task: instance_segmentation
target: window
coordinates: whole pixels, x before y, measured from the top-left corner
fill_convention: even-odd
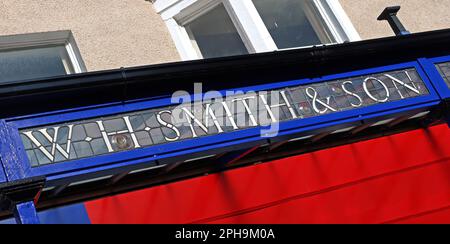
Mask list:
[[[327,32],[326,27],[319,17],[318,13],[314,11],[314,7],[311,1],[291,0],[253,0],[254,4],[276,44],[279,49],[316,45],[317,44],[335,42],[334,38]]]
[[[9,82],[48,77],[84,72],[86,70],[80,56],[77,48],[70,31],[57,31],[59,32],[38,33],[8,36],[4,36],[0,37],[0,82]]]
[[[183,60],[236,55],[251,53],[266,52],[289,48],[298,48],[316,45],[339,43],[360,40],[359,36],[341,6],[338,0],[154,0],[154,7],[166,23]]]
[[[248,52],[239,34],[222,3],[211,10],[196,18],[192,21],[186,24],[185,27],[196,50],[205,58],[246,54]]]

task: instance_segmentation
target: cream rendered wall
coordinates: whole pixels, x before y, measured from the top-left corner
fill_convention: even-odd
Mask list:
[[[0,0],[0,35],[6,35],[63,30],[72,30],[84,61],[89,71],[179,61],[180,57],[166,26],[149,1],[142,0],[55,0]],[[418,32],[446,28],[450,28],[450,0],[335,0],[340,2],[362,38],[367,39],[394,35],[387,23],[376,21],[377,17],[386,6],[399,5],[403,6],[400,17],[408,29],[413,32]]]
[[[402,21],[407,29],[413,33],[441,29],[450,28],[450,0],[339,0],[341,4],[357,30],[363,39],[369,39],[394,35],[386,21],[383,22],[377,21],[377,18],[386,6],[402,5],[402,9],[400,10],[399,17]]]
[[[160,16],[156,13],[151,3],[144,0],[25,0],[0,0],[0,35],[6,35],[63,30],[71,30],[77,43],[84,61],[89,71],[167,62],[181,60],[166,27]]]

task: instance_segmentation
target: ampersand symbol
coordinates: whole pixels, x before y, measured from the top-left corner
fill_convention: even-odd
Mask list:
[[[309,86],[306,90],[307,95],[312,99],[313,99],[313,108],[316,112],[320,114],[324,114],[329,110],[335,112],[338,111],[329,105],[330,103],[331,97],[327,97],[326,99],[326,103],[318,99],[318,93],[314,88],[310,87]],[[323,110],[320,110],[317,105],[318,104],[320,104],[325,107]]]

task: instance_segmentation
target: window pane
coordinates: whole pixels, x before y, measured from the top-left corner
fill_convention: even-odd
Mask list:
[[[312,22],[308,18],[306,12],[306,0],[253,0],[254,4],[279,49],[314,45],[322,43],[318,34],[314,29]]]
[[[14,81],[55,76],[69,73],[73,73],[73,68],[64,46],[54,46],[52,47],[46,47],[34,48],[20,49],[4,51],[0,51],[0,82]]]
[[[248,52],[233,23],[224,6],[221,4],[205,14],[202,15],[185,26],[188,32],[190,32],[191,38],[196,44],[198,46],[199,50],[204,58],[237,55],[249,53]]]

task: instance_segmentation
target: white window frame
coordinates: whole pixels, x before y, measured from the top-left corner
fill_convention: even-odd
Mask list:
[[[37,33],[21,34],[4,36],[0,36],[0,52],[9,50],[29,48],[37,48],[49,46],[62,45],[64,46],[66,50],[72,66],[74,73],[79,73],[88,72],[82,58],[79,50],[71,31],[67,30],[62,31],[57,31]]]
[[[256,8],[251,0],[153,0],[153,5],[156,11],[160,14],[166,25],[183,60],[192,60],[202,58],[198,50],[192,43],[188,33],[184,27],[186,23],[221,3],[224,5],[244,43],[250,53],[268,52],[279,50],[265,25]],[[338,44],[348,41],[352,42],[362,40],[338,0],[312,0],[321,16],[330,33]]]

